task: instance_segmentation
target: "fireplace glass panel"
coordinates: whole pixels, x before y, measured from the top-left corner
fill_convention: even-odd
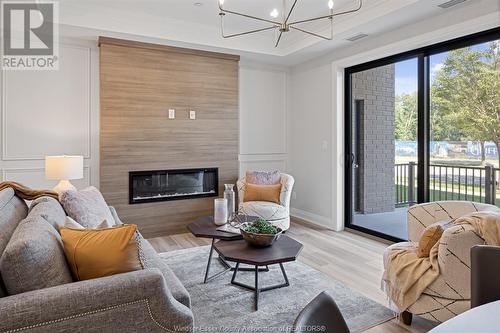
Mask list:
[[[210,169],[191,169],[173,170],[151,171],[130,172],[130,204],[148,202],[185,199],[197,197],[201,197],[218,196],[218,171],[215,167]]]

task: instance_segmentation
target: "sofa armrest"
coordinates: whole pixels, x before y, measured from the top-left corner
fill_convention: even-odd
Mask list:
[[[162,274],[158,269],[146,269],[97,279],[87,280],[0,298],[0,332],[8,332],[23,330],[59,332],[77,331],[95,332],[118,331],[123,332],[146,331],[176,332],[182,330],[189,331],[193,324],[193,316],[191,310],[174,299],[167,287]]]
[[[471,261],[470,252],[472,247],[484,244],[484,240],[477,234],[472,226],[463,224],[465,225],[456,225],[446,229],[441,238],[439,243],[438,256],[439,267],[441,276],[460,298],[465,299],[470,299],[470,289]]]

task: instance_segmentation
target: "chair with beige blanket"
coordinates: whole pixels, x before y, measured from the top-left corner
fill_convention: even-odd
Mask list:
[[[485,244],[484,239],[480,237],[471,225],[464,224],[460,225],[453,225],[445,229],[437,246],[437,260],[439,268],[439,275],[423,292],[416,301],[407,308],[402,314],[403,321],[407,324],[411,323],[412,314],[437,322],[443,322],[469,309],[471,296],[470,283],[470,251],[473,246]],[[500,211],[497,207],[486,204],[463,201],[443,201],[416,205],[409,208],[407,221],[409,242],[403,242],[391,245],[384,253],[384,269],[388,266],[388,259],[391,254],[402,249],[413,251],[417,249],[420,236],[426,227],[437,222],[455,219],[470,213],[478,211]]]

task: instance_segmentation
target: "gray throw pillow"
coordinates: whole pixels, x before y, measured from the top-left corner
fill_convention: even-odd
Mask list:
[[[71,274],[66,261],[62,241],[58,232],[43,218],[39,216],[28,217],[21,221],[10,240],[0,260],[0,269],[7,293],[10,295],[51,287],[72,282]]]
[[[57,230],[65,223],[66,214],[63,208],[59,202],[55,199],[51,197],[41,197],[36,199],[31,203],[30,208],[28,213],[30,217],[41,216],[48,222]]]
[[[280,184],[281,180],[281,175],[279,171],[277,170],[273,170],[275,171],[248,171],[246,172],[245,181],[248,183],[258,185],[275,185]]]
[[[59,199],[67,215],[86,228],[95,228],[105,220],[109,221],[112,225],[116,224],[111,212],[102,195],[98,189],[92,186],[80,191],[69,190],[61,193]]]

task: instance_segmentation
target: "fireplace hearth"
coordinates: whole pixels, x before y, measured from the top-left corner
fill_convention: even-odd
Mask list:
[[[162,201],[177,200],[206,197],[214,197],[218,196],[218,168],[201,168],[199,169],[186,169],[166,170],[144,171],[135,171],[129,172],[129,204],[135,204]]]

